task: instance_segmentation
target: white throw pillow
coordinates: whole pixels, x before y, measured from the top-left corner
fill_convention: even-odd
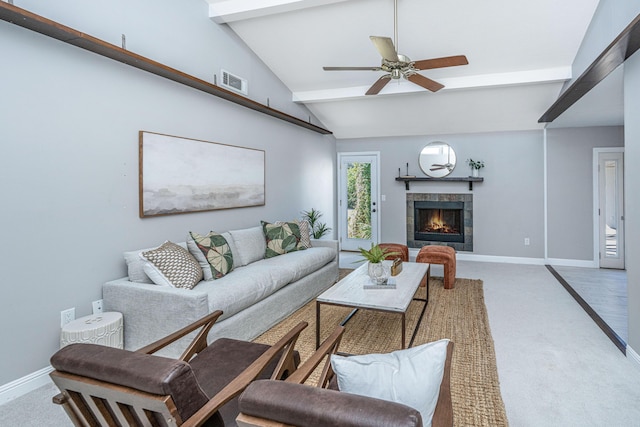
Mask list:
[[[424,426],[430,426],[437,402],[444,371],[448,342],[448,338],[438,341],[407,349],[384,354],[375,354],[352,356],[347,357],[335,355],[331,355],[331,365],[337,376],[338,386],[341,392],[356,394],[401,403],[416,409],[421,413]]]

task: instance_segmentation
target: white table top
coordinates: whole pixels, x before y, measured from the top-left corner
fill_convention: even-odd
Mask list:
[[[321,303],[337,304],[360,308],[376,309],[397,312],[405,312],[428,269],[429,264],[423,263],[404,262],[401,273],[394,277],[396,281],[396,289],[364,289],[363,285],[372,283],[367,273],[367,262],[317,297],[317,301]]]
[[[97,314],[85,316],[77,319],[63,326],[63,332],[69,332],[73,333],[77,332],[88,331],[108,325],[120,322],[122,322],[122,314],[119,312],[105,312]]]

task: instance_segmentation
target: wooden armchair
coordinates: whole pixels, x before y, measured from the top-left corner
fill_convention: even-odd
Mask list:
[[[49,374],[62,393],[53,398],[54,403],[62,405],[74,424],[80,426],[233,426],[238,412],[237,396],[255,379],[284,379],[296,369],[300,359],[294,347],[301,331],[308,325],[303,321],[272,346],[223,338],[207,344],[207,334],[222,312],[217,311],[171,335],[135,352],[92,344],[73,344],[63,348],[52,356],[51,364],[56,370]],[[199,333],[179,359],[171,359],[151,354],[199,328]]]
[[[410,426],[419,427],[423,425],[419,411],[399,403],[346,393],[341,393],[327,356],[336,352],[343,331],[341,326],[318,348],[315,354],[284,381],[275,381],[261,380],[250,384],[239,399],[239,414],[237,419],[238,427],[303,427],[326,426],[355,427],[381,427]],[[450,386],[450,375],[453,343],[449,341],[443,377],[432,423],[432,427],[453,427],[453,413]],[[303,383],[322,361],[326,362],[316,388]]]

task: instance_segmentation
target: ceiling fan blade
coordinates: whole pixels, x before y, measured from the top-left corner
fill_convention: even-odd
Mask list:
[[[382,57],[386,60],[392,62],[399,62],[398,54],[392,40],[388,37],[370,36],[371,41],[372,41]]]
[[[438,58],[416,61],[414,63],[414,68],[418,70],[422,70],[440,68],[446,67],[463,65],[467,65],[468,63],[466,56],[462,55],[456,55],[458,56],[453,56]]]
[[[409,76],[408,75],[407,79],[412,82],[420,86],[433,92],[436,92],[445,86],[435,81],[423,76],[419,74],[413,74]]]
[[[377,80],[369,89],[365,94],[366,95],[375,95],[379,93],[387,84],[391,79],[391,77],[388,73],[387,75],[384,75]]]
[[[379,67],[323,67],[323,70],[328,71],[338,71],[351,70],[360,71],[358,70],[367,71],[379,71],[382,69]]]

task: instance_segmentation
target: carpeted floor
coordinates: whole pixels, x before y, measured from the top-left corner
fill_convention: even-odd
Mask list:
[[[493,343],[484,302],[483,285],[482,280],[456,279],[455,289],[445,291],[441,278],[431,277],[429,303],[423,320],[416,335],[414,346],[443,338],[450,338],[455,344],[452,366],[452,395],[455,425],[466,426],[507,426],[508,422],[500,390]],[[389,352],[400,348],[400,315],[364,310],[360,310],[348,323],[339,350],[349,353],[357,354]],[[259,342],[273,343],[298,322],[305,321],[309,323],[298,341],[297,347],[303,361],[315,351],[315,301],[312,301],[255,340]],[[322,305],[321,318],[321,338],[327,336],[352,309]],[[414,329],[423,304],[415,300],[410,306],[407,315],[407,338]],[[424,288],[420,288],[415,296],[424,298]],[[342,275],[349,272],[341,270]]]

